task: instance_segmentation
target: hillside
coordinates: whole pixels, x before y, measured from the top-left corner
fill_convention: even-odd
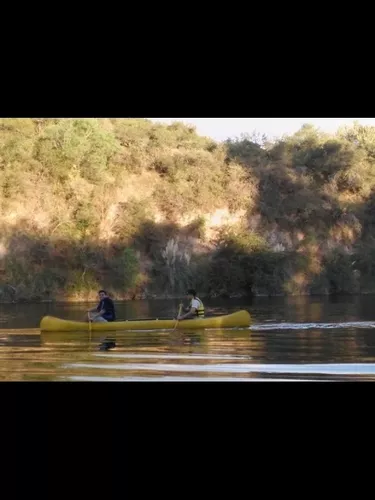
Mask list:
[[[221,143],[199,136],[193,128],[177,123],[168,126],[141,119],[0,119],[1,212],[0,255],[0,300],[85,300],[94,298],[98,288],[106,288],[118,299],[180,295],[189,285],[196,287],[201,295],[290,294],[364,293],[375,292],[373,263],[375,252],[375,127],[354,126],[340,130],[334,135],[326,135],[307,125],[295,134],[272,143],[247,137]]]

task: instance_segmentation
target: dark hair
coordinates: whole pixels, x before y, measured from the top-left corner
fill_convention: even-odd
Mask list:
[[[104,290],[99,290],[98,294],[103,293],[106,295],[107,295],[107,292]]]
[[[196,296],[196,292],[195,289],[188,289],[187,292],[188,295],[191,295]]]

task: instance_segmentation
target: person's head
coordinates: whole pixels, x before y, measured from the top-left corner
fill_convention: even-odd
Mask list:
[[[100,299],[101,300],[107,296],[107,292],[104,290],[99,290],[98,294]]]
[[[188,289],[187,292],[187,296],[190,300],[194,298],[196,295],[196,291],[193,289]]]

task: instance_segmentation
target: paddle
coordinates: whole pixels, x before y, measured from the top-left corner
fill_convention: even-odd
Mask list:
[[[91,338],[92,328],[90,314],[88,311],[87,315],[88,315],[89,332],[89,349],[91,345]]]
[[[179,317],[180,316],[183,305],[184,304],[180,303],[179,308],[179,309],[177,317]],[[178,321],[180,320],[177,319],[173,330],[172,331],[174,332],[178,324]]]

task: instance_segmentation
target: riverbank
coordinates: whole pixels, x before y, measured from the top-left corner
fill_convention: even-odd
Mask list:
[[[222,295],[210,295],[198,294],[202,299],[207,301],[216,300],[228,301],[243,300],[254,300],[258,298],[309,298],[313,299],[323,297],[335,299],[335,297],[362,297],[375,295],[375,290],[373,291],[347,293],[331,293],[311,294],[307,293],[293,294],[260,294],[251,296],[244,294]],[[22,299],[15,301],[0,300],[0,305],[29,305],[38,304],[69,305],[90,304],[95,305],[99,299],[91,298],[90,300],[75,298],[61,299],[48,299],[32,300]],[[186,295],[155,295],[141,296],[134,298],[121,298],[112,295],[114,302],[119,304],[126,303],[133,303],[151,300],[160,302],[168,300],[187,302]]]
[[[191,286],[203,297],[244,297],[296,295],[327,295],[375,292],[375,128],[356,125],[330,135],[306,125],[294,135],[271,141],[245,137],[220,143],[198,135],[194,129],[182,124],[162,125],[139,119],[0,119],[1,168],[0,197],[0,301],[4,303],[95,301],[98,289],[103,288],[118,299],[135,301],[158,298],[179,299]]]

